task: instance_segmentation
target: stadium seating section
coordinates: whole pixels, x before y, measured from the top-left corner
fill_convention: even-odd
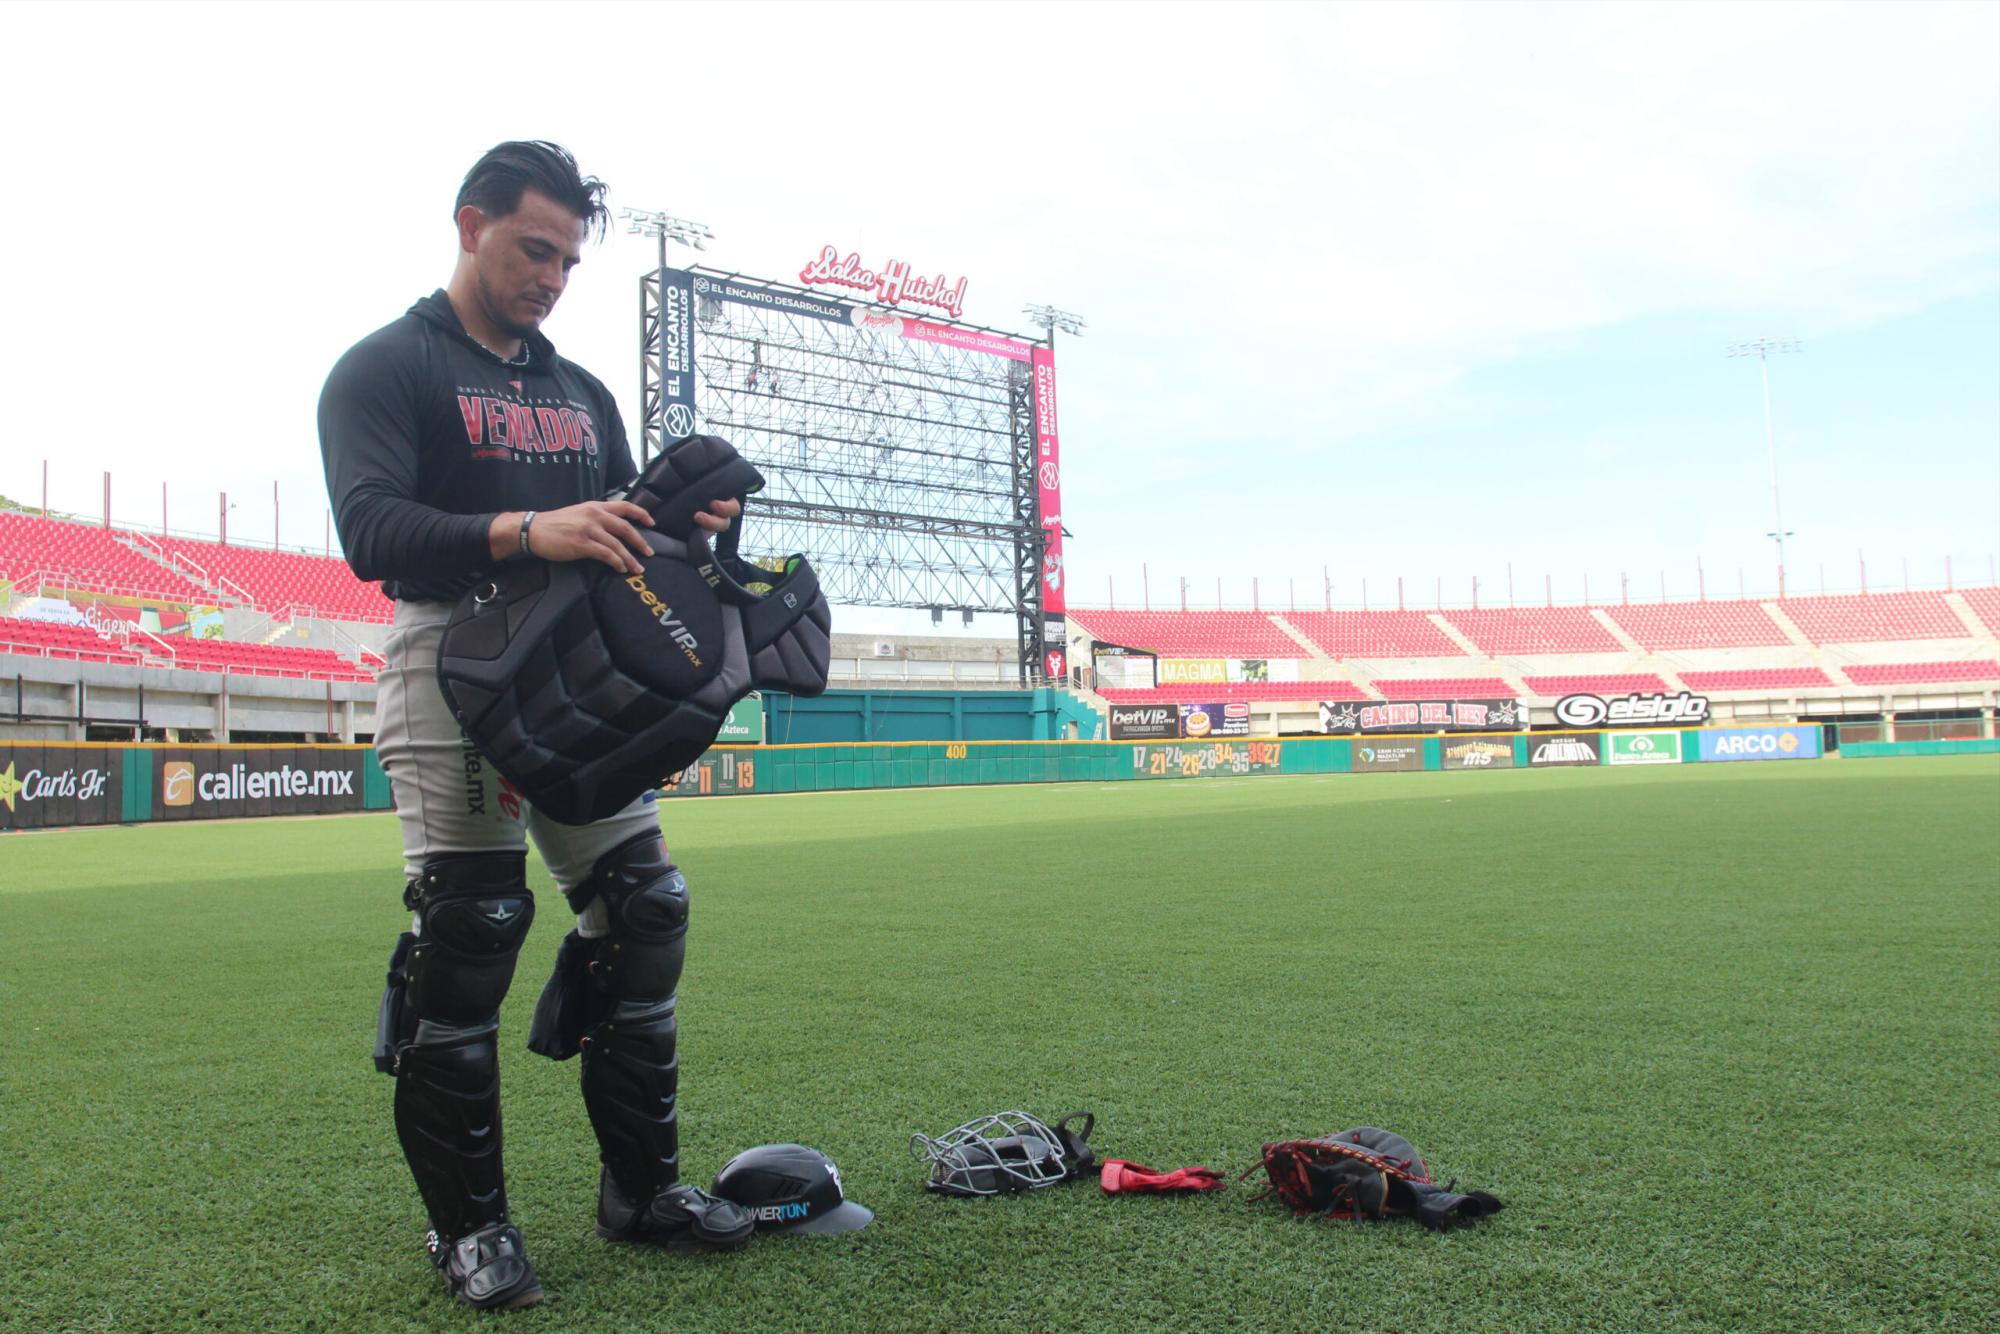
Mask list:
[[[21,581],[39,573],[53,587],[193,605],[215,605],[245,601],[279,617],[298,607],[332,620],[388,622],[393,604],[380,593],[379,585],[360,582],[339,558],[158,536],[11,512],[0,512],[0,573]],[[176,555],[199,571],[199,580],[173,564]]]
[[[1615,653],[1627,650],[1593,618],[1588,608],[1574,607],[1548,608],[1463,609],[1444,612],[1440,615],[1488,655]]]
[[[1573,674],[1524,677],[1524,683],[1531,695],[1559,698],[1566,695],[1586,693],[1607,696],[1634,693],[1659,693],[1668,690],[1667,683],[1659,676],[1647,673],[1627,673],[1623,674]]]
[[[1704,671],[1682,671],[1678,676],[1690,691],[1710,693],[1766,691],[1831,687],[1836,684],[1821,669],[1814,667],[1747,669]]]
[[[1300,645],[1271,622],[1270,616],[1257,612],[1211,611],[1187,612],[1106,610],[1090,612],[1090,627],[1100,640],[1172,656],[1203,658],[1298,658],[1306,655]]]
[[[1849,666],[1845,674],[1858,686],[1889,686],[2000,681],[2000,662],[1987,661],[1953,661]]]
[[[235,674],[345,681],[373,681],[372,667],[327,650],[204,639],[139,637],[122,644],[87,627],[0,617],[0,652],[34,657],[184,669]]]
[[[1787,618],[1814,644],[1894,641],[1969,638],[1968,630],[1938,592],[1906,592],[1859,595],[1841,595],[1786,599],[1777,604]]]
[[[0,572],[19,582],[38,573],[63,587],[180,602],[213,602],[211,594],[161,564],[122,545],[107,528],[11,512],[0,512]]]
[[[1324,670],[1329,660],[1362,664],[1356,680],[1276,681],[1103,690],[1103,698],[1118,703],[1291,702],[1533,697],[1666,691],[1669,675],[1695,692],[1740,693],[1936,685],[1985,689],[2000,681],[2000,662],[1948,655],[1984,655],[2000,632],[2000,587],[1978,587],[1952,595],[1931,591],[1570,607],[1338,611],[1231,611],[1073,610],[1074,621],[1096,639],[1177,658],[1299,660],[1307,670]],[[17,594],[98,594],[105,615],[158,628],[159,635],[104,636],[87,627],[0,617],[0,654],[309,679],[370,681],[373,667],[329,650],[186,637],[189,608],[246,603],[270,615],[276,628],[301,611],[332,621],[386,623],[394,606],[375,585],[356,580],[340,558],[168,537],[10,511],[0,512],[0,574]],[[1810,645],[1899,644],[1909,661],[1840,666],[1839,650],[1815,665],[1799,665],[1801,635]],[[1401,660],[1414,675],[1370,676]],[[1700,654],[1692,662],[1650,655]]]
[[[1608,615],[1633,639],[1648,651],[1783,646],[1789,642],[1783,630],[1758,603],[1750,601],[1716,601],[1688,603],[1626,604],[1605,608]]]
[[[373,680],[373,675],[356,662],[328,650],[205,639],[167,641],[176,666],[193,670],[218,670],[236,674],[358,681]]]
[[[2000,637],[2000,587],[1985,587],[1963,591],[1962,596],[1981,624],[1992,634]]]
[[[1504,680],[1496,677],[1478,678],[1422,678],[1376,679],[1372,683],[1384,699],[1395,700],[1511,698],[1518,692]]]
[[[95,662],[138,663],[141,656],[85,627],[0,617],[0,652],[17,653],[29,656]]]
[[[1115,704],[1264,702],[1273,701],[1342,701],[1363,702],[1371,698],[1348,681],[1311,681],[1307,682],[1246,682],[1219,684],[1177,685],[1146,689],[1108,688],[1100,692],[1105,699]]]
[[[1454,657],[1463,655],[1463,649],[1433,624],[1425,613],[1408,611],[1324,611],[1284,614],[1283,619],[1311,639],[1322,651],[1337,659],[1359,658],[1376,659]]]
[[[1111,692],[1111,697],[1162,701],[1342,699],[1330,686],[1385,699],[1529,697],[1546,702],[1574,692],[1607,695],[1669,691],[1679,685],[1698,692],[1746,694],[1906,685],[1963,685],[1982,689],[1998,678],[1985,658],[1988,636],[2000,639],[2000,586],[1944,593],[1935,591],[1572,607],[1455,609],[1438,611],[1122,612],[1072,609],[1074,622],[1096,638],[1174,656],[1298,658],[1300,638],[1314,647],[1316,659],[1353,662],[1352,681],[1179,689],[1173,692]],[[1908,644],[1903,655],[1920,661],[1843,667],[1839,650],[1816,662],[1798,661],[1824,644]],[[1962,641],[1975,661],[1940,661],[1939,641]],[[1410,660],[1409,676],[1394,671],[1398,660]]]
[[[394,604],[381,593],[379,584],[360,582],[342,560],[299,553],[169,538],[160,543],[164,550],[194,564],[213,582],[225,579],[248,595],[250,601],[264,611],[282,613],[297,605],[322,616],[335,620],[385,622],[390,619]]]

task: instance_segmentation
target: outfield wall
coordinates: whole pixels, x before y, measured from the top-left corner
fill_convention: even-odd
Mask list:
[[[1244,738],[1168,741],[979,742],[717,747],[664,791],[671,796],[715,795],[1023,783],[1176,779],[1259,774],[1329,774],[1559,768],[1814,759],[1822,757],[1820,728],[1813,723],[1768,726],[1649,731],[1385,736],[1366,738]]]
[[[390,788],[372,747],[360,745],[198,745],[65,742],[0,742],[0,831],[64,826],[328,813],[391,809]]]
[[[1184,779],[1265,774],[1336,774],[1639,766],[1821,759],[1821,728],[1815,723],[1692,729],[1138,741],[970,740],[716,746],[662,789],[667,797],[1035,783]],[[28,828],[391,809],[390,787],[371,748],[363,746],[204,746],[156,744],[0,742],[0,831]],[[1847,744],[1843,755],[1994,753],[1996,740]]]

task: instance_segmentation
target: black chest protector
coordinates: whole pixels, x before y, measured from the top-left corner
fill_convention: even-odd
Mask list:
[[[765,484],[757,469],[720,438],[695,435],[672,444],[634,481],[609,497],[634,501],[654,517],[642,574],[627,576],[594,559],[557,563],[531,558],[502,563],[460,601],[443,633],[437,669],[445,700],[470,739],[538,810],[566,824],[583,824],[610,815],[692,762],[712,744],[731,706],[757,687],[811,696],[825,690],[830,657],[830,613],[814,572],[802,555],[786,557],[782,571],[762,569],[738,558],[740,519],[712,547],[692,517],[715,500],[751,496]]]

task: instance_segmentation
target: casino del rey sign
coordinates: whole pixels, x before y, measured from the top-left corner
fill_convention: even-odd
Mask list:
[[[828,245],[798,273],[799,280],[803,285],[843,287],[870,294],[871,299],[887,305],[912,305],[932,307],[957,320],[962,314],[967,279],[961,276],[954,284],[941,273],[931,277],[912,275],[909,263],[891,258],[879,271],[862,266],[858,250],[843,256],[837,247]]]

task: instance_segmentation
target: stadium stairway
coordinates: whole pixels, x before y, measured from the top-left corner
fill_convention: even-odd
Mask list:
[[[1816,648],[1813,642],[1783,611],[1780,605],[1775,601],[1764,601],[1757,604],[1781,630],[1792,645],[1811,652]]]
[[[1429,613],[1426,617],[1437,630],[1462,650],[1467,657],[1480,660],[1485,663],[1493,662],[1476,643],[1475,643],[1462,631],[1448,621],[1439,613]]]
[[[1971,595],[1949,590],[1944,596],[1944,603],[1956,614],[1972,636],[1978,639],[1993,639],[2000,634],[2000,616],[1991,624],[1984,620]],[[2000,599],[1989,598],[1984,600],[1994,605],[1996,613],[2000,613]],[[1991,595],[1996,590],[1982,589],[1977,593]]]
[[[140,534],[114,528],[110,532],[112,540],[141,557],[210,594],[217,607],[235,605],[243,601],[240,597],[221,588],[202,572],[185,563],[171,561],[157,544]]]
[[[1591,614],[1602,628],[1642,665],[1639,671],[1657,676],[1669,692],[1678,692],[1687,689],[1676,672],[1656,655],[1651,653],[1621,625],[1615,619],[1605,607],[1591,607]]]
[[[1285,620],[1283,614],[1273,613],[1270,618],[1274,625],[1302,648],[1309,659],[1331,662],[1332,658],[1309,637]]]

